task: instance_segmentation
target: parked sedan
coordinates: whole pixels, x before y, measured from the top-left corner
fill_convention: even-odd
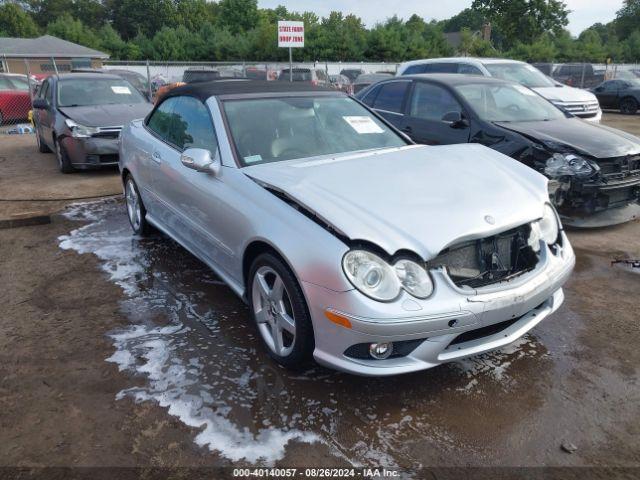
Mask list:
[[[594,88],[592,92],[596,95],[602,109],[617,109],[624,114],[633,114],[637,113],[640,103],[640,79],[615,79],[606,81]]]
[[[118,159],[118,138],[123,125],[134,119],[144,117],[153,107],[129,82],[116,75],[83,73],[72,73],[59,76],[51,76],[44,80],[33,103],[37,143],[40,152],[55,151],[61,172],[67,173],[80,169],[117,165]]]
[[[27,78],[25,75],[11,74],[0,74],[0,125],[9,122],[23,121],[28,119],[29,112],[31,108],[31,102]]]
[[[550,178],[550,196],[562,216],[565,224],[584,227],[597,227],[621,223],[640,217],[640,139],[624,132],[584,121],[557,107],[532,90],[517,83],[487,77],[442,74],[405,76],[381,83],[358,95],[364,103],[372,107],[416,142],[430,144],[479,143],[511,156]]]
[[[276,361],[288,367],[302,367],[312,356],[322,365],[362,375],[389,375],[419,370],[506,345],[520,337],[558,308],[563,300],[562,286],[574,266],[574,254],[553,207],[548,203],[546,177],[482,145],[424,146],[415,145],[375,114],[342,92],[315,88],[305,83],[265,82],[226,82],[182,86],[171,91],[145,119],[130,123],[121,134],[120,163],[129,220],[135,233],[143,235],[151,224],[175,239],[209,266],[248,304],[262,344]]]

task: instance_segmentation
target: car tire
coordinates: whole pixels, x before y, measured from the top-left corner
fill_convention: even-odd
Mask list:
[[[36,127],[36,138],[38,150],[41,153],[49,153],[52,151],[51,150],[42,139],[42,138]]]
[[[67,152],[63,145],[56,139],[54,139],[54,144],[56,157],[58,162],[59,168],[62,173],[71,173],[75,171],[75,170],[71,163]]]
[[[125,188],[125,203],[127,211],[127,216],[134,233],[140,236],[147,236],[150,231],[150,226],[146,219],[146,209],[144,205],[137,186],[131,175],[127,175],[124,182]]]
[[[635,114],[638,110],[638,101],[631,97],[625,97],[620,102],[620,112],[623,114],[631,115]]]
[[[263,253],[254,260],[249,271],[247,286],[247,296],[251,312],[261,340],[269,355],[278,363],[292,370],[298,370],[309,366],[312,362],[312,357],[315,346],[312,322],[304,295],[294,275],[286,264],[277,256],[271,253]]]

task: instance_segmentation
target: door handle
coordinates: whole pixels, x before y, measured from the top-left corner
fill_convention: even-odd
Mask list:
[[[160,164],[162,160],[161,154],[159,152],[155,151],[154,151],[152,155],[152,159],[156,164]]]
[[[401,129],[404,133],[411,134],[412,132],[412,127],[408,126],[405,127]]]

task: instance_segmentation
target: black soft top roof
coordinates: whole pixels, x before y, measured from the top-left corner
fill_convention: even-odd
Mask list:
[[[189,84],[171,89],[163,98],[186,95],[198,98],[203,101],[207,100],[210,96],[245,94],[276,93],[299,92],[330,92],[339,93],[337,90],[314,86],[305,82],[263,81],[239,79],[221,79],[211,81]]]

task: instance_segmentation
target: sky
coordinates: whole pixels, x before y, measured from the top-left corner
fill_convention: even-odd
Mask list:
[[[405,0],[399,1],[395,0],[259,0],[259,7],[264,8],[273,8],[279,5],[285,5],[289,10],[298,11],[312,11],[321,17],[326,16],[333,10],[343,11],[345,14],[352,13],[360,17],[369,28],[376,23],[396,14],[400,17],[407,19],[415,12],[428,21],[432,19],[441,20],[452,16],[471,5],[472,0]],[[586,28],[597,22],[605,23],[614,19],[617,11],[621,7],[623,0],[564,0],[570,12],[568,28],[573,35],[577,35]]]

